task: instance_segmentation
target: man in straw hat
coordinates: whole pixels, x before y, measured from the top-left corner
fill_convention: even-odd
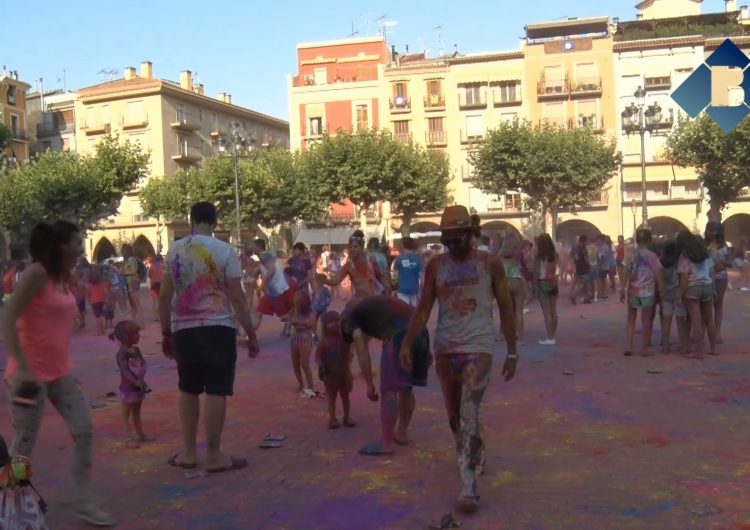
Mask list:
[[[502,370],[505,381],[509,381],[514,377],[518,360],[512,304],[503,267],[498,258],[472,246],[473,227],[469,213],[465,207],[456,205],[445,208],[440,222],[441,242],[449,251],[432,259],[426,267],[424,286],[416,311],[410,320],[400,352],[401,361],[406,369],[411,368],[411,344],[424,328],[437,298],[439,305],[438,321],[435,332],[436,371],[441,384],[451,429],[455,435],[459,469],[463,485],[455,504],[459,510],[468,513],[475,511],[479,505],[477,477],[482,472],[485,450],[479,418],[480,405],[489,381],[493,359],[494,342],[492,308],[493,300],[498,304],[502,328],[508,351]]]

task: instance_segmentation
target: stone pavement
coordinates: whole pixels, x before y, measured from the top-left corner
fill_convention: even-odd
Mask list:
[[[487,471],[480,483],[482,509],[472,517],[457,516],[465,529],[750,529],[750,459],[748,450],[750,398],[750,293],[728,292],[722,356],[701,361],[684,359],[677,355],[623,358],[624,308],[614,297],[596,304],[572,306],[561,296],[559,346],[550,348],[535,345],[543,330],[538,304],[527,317],[526,340],[516,380],[506,384],[500,379],[501,355],[482,409],[488,442]],[[124,529],[349,529],[423,529],[450,510],[459,485],[453,446],[434,372],[428,388],[417,390],[417,408],[411,432],[412,443],[389,458],[364,458],[355,451],[378,436],[378,407],[366,400],[362,380],[356,380],[352,406],[357,428],[328,431],[324,399],[305,401],[296,396],[286,342],[279,337],[280,324],[267,319],[260,332],[261,354],[255,361],[239,356],[235,397],[230,399],[224,447],[233,454],[249,458],[249,469],[188,479],[183,471],[165,465],[166,458],[179,447],[175,364],[160,355],[158,325],[148,325],[140,345],[150,363],[147,380],[154,391],[143,405],[145,427],[158,440],[133,451],[122,446],[119,403],[105,398],[118,384],[112,341],[84,333],[74,336],[73,355],[76,373],[92,403],[95,428],[95,474],[98,493]],[[52,508],[47,521],[54,530],[81,527],[71,516],[72,480],[69,471],[72,443],[58,414],[49,407],[34,457],[35,483]],[[281,449],[257,448],[266,433],[282,433],[288,436]],[[0,398],[0,432],[8,438],[12,435],[5,395]],[[0,361],[5,357],[0,340]]]

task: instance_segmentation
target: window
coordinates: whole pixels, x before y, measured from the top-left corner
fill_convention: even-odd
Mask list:
[[[428,144],[445,143],[445,134],[443,128],[443,118],[428,118]]]
[[[559,93],[563,92],[564,80],[564,75],[562,66],[548,66],[544,68],[544,93]]]
[[[7,97],[7,101],[8,105],[16,106],[16,87],[12,85],[8,87]]]
[[[314,68],[314,84],[318,85],[327,83],[327,68]]]
[[[140,124],[144,122],[145,114],[144,112],[143,101],[132,101],[127,103],[126,108],[125,121],[125,125],[131,125]]]
[[[512,102],[517,102],[521,100],[520,93],[520,81],[505,81],[498,83],[495,87],[495,102],[505,103]]]
[[[15,115],[11,115],[11,132],[14,138],[15,136],[17,139],[20,135],[20,129],[19,120],[18,116]]]
[[[498,120],[502,123],[511,123],[518,118],[518,114],[514,112],[512,113],[502,113],[500,116],[500,120]]]
[[[564,125],[565,117],[565,111],[563,103],[544,103],[543,112],[544,119],[547,123],[561,127]]]
[[[597,112],[596,100],[584,100],[578,102],[577,127],[590,127],[595,128],[599,127],[599,122]]]
[[[177,143],[178,153],[183,156],[187,156],[188,152],[188,141],[186,136],[177,135]]]
[[[505,194],[505,211],[520,211],[522,206],[521,201],[520,194],[516,192],[510,192]]]
[[[484,104],[481,85],[472,85],[470,86],[463,86],[463,101],[461,102],[463,106],[473,106],[480,105]]]
[[[467,139],[477,139],[482,137],[485,131],[484,115],[473,115],[471,116],[466,116],[466,135]]]
[[[198,117],[201,122],[203,119],[203,111],[204,110],[200,109],[198,111]]]
[[[393,125],[394,135],[397,140],[402,141],[409,141],[409,120],[392,121]]]
[[[427,80],[427,92],[429,96],[433,97],[437,96],[438,98],[441,94],[441,84],[440,80]]]
[[[474,167],[468,160],[466,164],[461,166],[461,176],[463,182],[471,182],[474,176]]]
[[[42,151],[44,151],[51,150],[52,146],[50,141],[43,141],[42,144]]]
[[[401,108],[408,107],[409,103],[407,91],[407,86],[406,82],[394,82],[393,85],[393,101],[392,103],[393,107]]]
[[[323,126],[321,117],[314,117],[309,119],[308,126],[308,136],[317,136],[322,134]]]
[[[369,119],[368,104],[357,104],[355,108],[356,114],[356,129],[357,131],[369,129]]]
[[[596,67],[595,63],[592,62],[588,63],[580,63],[576,65],[576,79],[575,86],[576,90],[589,90],[597,88],[599,86],[596,74]]]

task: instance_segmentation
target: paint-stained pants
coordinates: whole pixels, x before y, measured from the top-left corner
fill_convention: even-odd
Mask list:
[[[489,382],[492,365],[492,356],[488,354],[465,353],[441,354],[437,356],[436,369],[440,382],[448,415],[450,427],[455,435],[459,469],[463,485],[461,495],[474,497],[478,497],[477,488],[477,476],[484,463],[485,449],[479,415],[482,398]]]
[[[47,398],[63,418],[73,438],[75,446],[74,458],[72,471],[77,485],[79,500],[88,500],[92,494],[89,488],[92,462],[92,441],[93,431],[90,407],[82,391],[70,374],[57,380],[41,384],[36,407],[27,408],[12,404],[13,388],[9,388],[11,413],[15,432],[9,454],[16,456],[24,456],[30,459],[44,415],[45,402]]]

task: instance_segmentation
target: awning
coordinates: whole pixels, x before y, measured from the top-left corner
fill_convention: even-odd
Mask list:
[[[439,231],[430,231],[428,232],[411,232],[408,236],[415,239],[430,237],[440,237],[443,233]],[[401,233],[394,233],[393,238],[395,240],[400,239],[403,237]]]
[[[323,245],[327,244],[340,245],[345,245],[349,243],[349,238],[356,228],[347,227],[347,228],[333,227],[329,229],[327,228],[302,228],[296,238],[296,241],[302,242],[308,245]],[[366,238],[375,237],[381,238],[382,234],[375,232],[369,232]]]

